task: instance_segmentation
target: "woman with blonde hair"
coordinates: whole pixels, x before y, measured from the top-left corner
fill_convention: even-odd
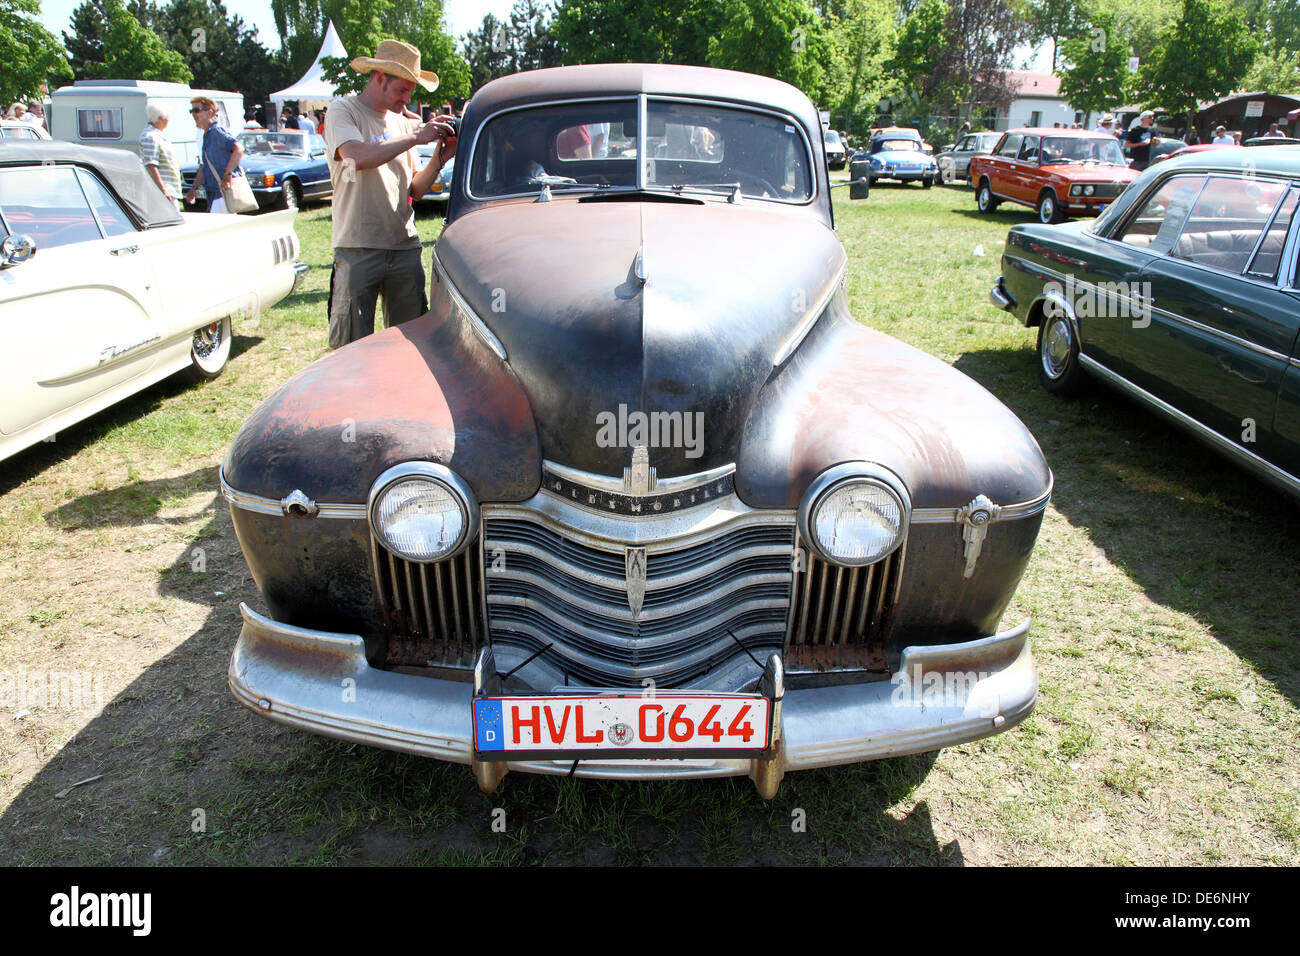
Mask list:
[[[25,105],[20,101],[15,101],[10,107],[6,116],[7,119],[16,120],[22,120],[26,109]]]

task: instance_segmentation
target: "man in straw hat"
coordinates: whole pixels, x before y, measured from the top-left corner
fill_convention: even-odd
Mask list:
[[[415,318],[427,311],[424,271],[411,200],[423,197],[446,161],[454,155],[457,140],[446,115],[421,126],[403,113],[416,86],[431,92],[438,87],[438,75],[420,68],[420,52],[413,46],[393,39],[380,42],[375,56],[352,59],[351,68],[371,77],[362,93],[335,99],[327,109],[324,134],[333,189],[332,232],[334,255],[329,304],[330,346],[335,349],[373,332],[377,297],[383,295],[385,323],[392,326]],[[417,169],[416,145],[436,143],[438,148],[423,169]]]

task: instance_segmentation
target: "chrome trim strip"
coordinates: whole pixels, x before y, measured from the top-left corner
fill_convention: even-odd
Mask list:
[[[462,312],[469,321],[474,331],[503,362],[508,360],[506,349],[499,339],[470,306],[451,279],[445,267],[441,262],[435,245],[432,255],[432,262],[439,277],[440,284],[444,283],[453,302]]]
[[[1002,521],[1028,517],[1043,511],[1050,501],[1054,484],[1054,475],[1050,477],[1048,489],[1040,495],[1027,501],[1000,506],[998,521]],[[912,510],[911,524],[961,524],[961,513],[965,506],[957,508],[929,508]]]
[[[225,480],[224,469],[219,469],[220,492],[231,506],[253,513],[284,517],[285,513],[281,499],[275,499],[238,491]],[[323,518],[365,520],[367,516],[367,504],[360,503],[316,502],[318,510],[315,517]]]
[[[1080,354],[1079,358],[1082,366],[1133,397],[1138,398],[1219,450],[1238,460],[1246,468],[1257,475],[1276,483],[1293,495],[1300,495],[1300,477],[1294,476],[1228,439],[1204,424],[1150,393],[1085,355]]]
[[[1257,353],[1284,363],[1290,360],[1290,356],[1273,350],[1188,318],[1168,311],[1153,305],[1147,305],[1151,312],[1159,314],[1164,317]]]
[[[847,256],[845,256],[834,278],[801,320],[799,324],[780,346],[772,361],[773,368],[779,367],[793,354],[829,305],[830,301],[845,282],[847,263]]]
[[[562,465],[550,460],[543,460],[543,470],[552,472],[556,476],[590,490],[627,494],[623,478],[597,474]],[[702,486],[734,473],[736,469],[735,462],[702,472],[668,478],[656,478],[654,495],[678,493]]]

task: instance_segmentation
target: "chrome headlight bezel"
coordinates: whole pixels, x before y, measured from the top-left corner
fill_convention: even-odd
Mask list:
[[[460,554],[478,535],[480,517],[478,503],[472,490],[463,478],[444,465],[423,461],[401,463],[386,470],[372,484],[367,503],[367,519],[373,538],[396,557],[418,564],[430,564],[446,560]],[[426,481],[439,486],[450,494],[460,509],[463,529],[454,544],[443,552],[434,556],[409,554],[394,546],[377,519],[378,508],[386,492],[400,482],[413,479]]]
[[[900,548],[907,538],[912,508],[910,497],[902,480],[890,470],[876,463],[858,461],[838,464],[821,473],[809,486],[799,507],[798,522],[801,541],[823,560],[836,566],[855,567],[867,566],[883,560]],[[849,560],[829,554],[815,534],[817,510],[830,495],[850,484],[863,484],[882,489],[894,498],[899,508],[900,516],[898,532],[890,546],[877,554],[861,560]]]

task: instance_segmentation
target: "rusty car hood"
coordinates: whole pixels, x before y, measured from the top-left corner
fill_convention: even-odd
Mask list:
[[[647,425],[650,462],[663,477],[699,472],[734,461],[745,420],[784,345],[804,329],[837,284],[846,255],[834,233],[804,209],[775,207],[769,203],[627,201],[609,197],[585,201],[558,196],[550,202],[508,202],[464,215],[445,228],[434,251],[455,287],[502,344],[534,411],[544,458],[601,475],[620,476],[629,464],[638,424]]]

